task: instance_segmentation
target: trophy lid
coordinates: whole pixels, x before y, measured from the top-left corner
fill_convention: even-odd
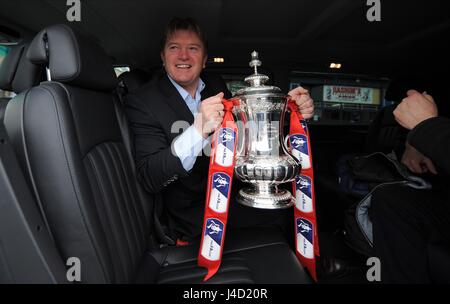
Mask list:
[[[254,68],[254,74],[247,76],[244,80],[250,85],[237,91],[236,96],[240,97],[240,96],[260,94],[269,95],[275,97],[285,97],[285,95],[281,93],[281,89],[275,86],[266,86],[265,84],[269,79],[269,77],[263,74],[259,74],[257,68],[263,64],[258,57],[258,52],[254,51],[251,54],[251,59],[252,59],[249,63],[250,67]]]

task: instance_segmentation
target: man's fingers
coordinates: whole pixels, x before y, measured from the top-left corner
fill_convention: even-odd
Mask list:
[[[395,119],[402,127],[407,128],[408,128],[407,124],[405,124],[403,120],[400,118],[403,117],[405,115],[404,112],[401,107],[397,106],[393,112]]]
[[[407,91],[407,96],[410,96],[416,94],[420,94],[418,91],[411,89]]]
[[[208,115],[213,113],[216,112],[223,111],[224,109],[224,107],[222,103],[216,103],[212,104],[205,104],[203,108],[203,111],[204,115]]]
[[[220,127],[222,122],[222,118],[220,117],[219,117],[215,119],[213,123],[213,127],[212,131],[214,131]]]
[[[305,94],[301,94],[303,95],[297,95],[295,98],[296,102],[299,103],[299,102],[302,103],[312,99],[309,95]]]
[[[313,110],[304,110],[306,111],[302,111],[301,113],[304,118],[307,119],[313,116],[314,112]]]
[[[296,95],[307,94],[308,94],[308,90],[307,90],[302,87],[298,87],[294,89],[288,92],[290,93],[288,93],[291,97],[295,97]]]
[[[220,104],[222,103],[222,99],[216,96],[212,96],[214,97],[211,97],[201,102],[206,105],[206,104],[209,105]]]
[[[299,107],[300,111],[301,110],[309,108],[312,108],[313,106],[313,100],[309,97],[305,97],[307,98],[301,98],[296,101],[296,103]]]
[[[414,173],[418,173],[419,174],[423,173],[423,170],[420,164],[414,161],[410,161],[407,163],[407,167]]]
[[[426,93],[428,92],[423,92],[423,96],[429,101],[434,103],[434,100],[432,96],[428,94]]]
[[[224,96],[224,94],[225,93],[221,92],[216,95],[208,98],[202,101],[202,104],[217,104],[222,103],[222,100]]]
[[[221,103],[214,106],[217,107],[219,110],[220,111],[224,110],[224,105]]]
[[[425,158],[423,161],[427,169],[434,174],[437,174],[437,171],[434,165],[430,159],[429,158]]]
[[[214,131],[218,128],[219,128],[222,122],[222,118],[218,117],[214,117],[207,121],[204,125],[204,133],[208,133],[208,134]]]

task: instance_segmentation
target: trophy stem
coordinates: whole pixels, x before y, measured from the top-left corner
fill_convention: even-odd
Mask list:
[[[276,185],[275,184],[263,183],[258,183],[254,184],[256,192],[262,195],[270,195],[278,192],[278,189]]]
[[[240,204],[251,207],[255,208],[266,209],[282,209],[292,207],[295,203],[295,199],[288,190],[280,190],[275,184],[269,183],[257,183],[249,185],[251,186],[240,190],[238,194],[237,200]]]

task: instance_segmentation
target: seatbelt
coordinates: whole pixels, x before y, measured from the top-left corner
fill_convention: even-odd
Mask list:
[[[214,133],[212,143],[205,208],[201,243],[198,258],[198,265],[207,269],[207,274],[203,281],[209,280],[219,269],[221,262],[225,237],[229,203],[235,163],[237,136],[237,128],[231,112],[233,105],[233,101],[223,100],[225,114],[221,127]],[[313,279],[317,282],[316,265],[316,256],[319,256],[319,248],[315,207],[314,182],[310,141],[307,125],[294,100],[288,100],[288,106],[291,112],[289,139],[293,155],[302,163],[302,170],[293,183],[293,193],[296,202],[294,210],[296,255],[301,264],[307,268]]]
[[[176,241],[175,242],[175,237],[171,236],[170,233],[171,229],[170,226],[166,228],[166,226],[162,225],[161,221],[160,220],[160,214],[159,210],[161,210],[161,214],[164,207],[163,206],[163,198],[161,193],[159,193],[154,196],[154,210],[153,214],[154,222],[154,226],[157,238],[162,244],[163,245],[175,246],[176,245],[183,245]],[[167,224],[170,225],[170,223]]]

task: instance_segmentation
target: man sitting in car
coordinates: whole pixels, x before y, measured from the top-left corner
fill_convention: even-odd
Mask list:
[[[168,214],[169,223],[178,239],[188,240],[198,237],[201,233],[209,163],[209,157],[201,152],[209,142],[209,136],[221,123],[224,115],[222,99],[231,97],[222,78],[212,75],[202,74],[207,60],[207,47],[206,36],[194,20],[176,18],[169,22],[161,44],[161,57],[165,72],[156,76],[146,85],[134,94],[128,96],[126,110],[134,135],[135,159],[138,178],[144,189],[150,193],[161,195]],[[255,225],[277,221],[281,215],[287,215],[286,211],[257,210],[238,206],[232,200],[230,208],[241,208],[236,212],[230,210],[229,226]],[[314,109],[313,101],[305,89],[298,88],[288,92],[296,101],[305,119],[312,117]],[[279,220],[290,227],[291,221]],[[177,133],[182,127],[187,127],[181,134]]]

